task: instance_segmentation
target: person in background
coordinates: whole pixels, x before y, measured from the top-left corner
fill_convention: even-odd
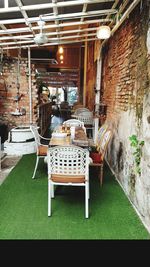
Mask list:
[[[61,118],[59,109],[54,109],[52,112],[51,122],[50,126],[51,134],[54,130],[54,129],[63,123],[63,119]]]

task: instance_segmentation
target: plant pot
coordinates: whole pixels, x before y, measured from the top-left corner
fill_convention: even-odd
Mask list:
[[[101,161],[101,155],[97,152],[91,152],[90,155],[91,159],[92,157],[93,163],[100,163]]]

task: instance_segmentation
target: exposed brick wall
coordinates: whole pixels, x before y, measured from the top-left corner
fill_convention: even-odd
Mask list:
[[[87,74],[86,91],[86,105],[91,111],[94,110],[95,96],[95,91],[94,91],[96,76],[96,63],[94,63],[94,42],[90,42],[88,43],[87,54]]]
[[[133,108],[136,110],[136,115],[139,120],[142,116],[142,106],[144,94],[148,87],[148,74],[147,69],[146,32],[147,28],[146,17],[146,10],[140,15],[140,10],[139,5],[135,10],[121,27],[117,31],[114,35],[105,46],[103,50],[104,59],[103,60],[103,77],[102,88],[103,94],[102,99],[108,106],[108,118],[114,116],[121,111],[126,111]]]
[[[150,174],[150,167],[149,163],[150,153],[150,85],[150,57],[148,54],[146,43],[149,21],[149,1],[142,1],[142,5],[138,4],[134,10],[122,25],[106,43],[103,50],[102,87],[102,100],[107,106],[107,121],[113,125],[113,136],[107,152],[107,160],[117,179],[119,180],[123,187],[125,192],[136,207],[143,220],[149,229],[150,231],[150,184],[149,180]],[[144,140],[145,144],[144,143],[140,165],[141,171],[141,176],[135,170],[135,157],[133,154],[133,149],[130,144],[129,138],[132,134],[136,134],[139,141]]]
[[[6,88],[1,87],[0,94],[0,121],[8,125],[10,129],[15,126],[27,124],[29,124],[30,120],[29,111],[30,106],[29,103],[29,98],[28,75],[28,63],[27,59],[21,59],[20,63],[19,72],[19,76],[18,73],[18,64],[17,59],[14,58],[11,63],[7,64],[9,63],[4,62],[3,69],[3,77],[5,81]],[[33,122],[37,122],[37,116],[36,107],[38,103],[38,98],[36,82],[35,75],[34,65],[32,65],[32,70],[31,74],[32,78],[32,98],[33,118]],[[14,113],[18,105],[20,111],[23,107],[26,110],[26,114],[21,116],[15,116],[11,114],[13,111]],[[18,82],[20,86],[19,89],[19,95],[21,96],[17,106],[17,101],[15,100],[17,95],[17,84]]]

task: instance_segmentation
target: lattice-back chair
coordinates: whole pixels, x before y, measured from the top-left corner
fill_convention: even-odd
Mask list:
[[[83,112],[89,112],[91,111],[87,108],[83,107],[81,108],[79,108],[75,110],[74,115],[78,115]]]
[[[64,127],[65,126],[71,126],[69,127],[74,126],[84,127],[84,122],[81,121],[76,119],[70,119],[63,122]]]
[[[37,169],[39,161],[40,158],[44,158],[48,155],[47,154],[48,145],[44,144],[42,144],[42,140],[46,140],[48,143],[50,140],[50,138],[46,138],[42,136],[39,134],[37,126],[33,125],[32,126],[31,124],[30,129],[32,132],[35,140],[36,146],[36,153],[37,157],[36,158],[36,162],[35,167],[32,178],[33,178],[34,180]]]
[[[51,216],[51,200],[54,196],[54,185],[78,186],[82,186],[85,187],[85,218],[89,217],[89,182],[89,151],[85,149],[81,148],[77,146],[55,146],[57,147],[52,147],[48,149],[48,162],[47,160],[48,168],[48,216]]]
[[[99,176],[100,180],[100,184],[102,187],[103,179],[103,173],[104,159],[107,148],[112,136],[112,131],[109,129],[107,129],[103,134],[101,137],[101,139],[97,148],[97,150],[100,155],[100,161],[97,163],[90,163],[90,166],[99,167],[100,167],[100,178]]]
[[[83,122],[85,127],[87,131],[87,134],[88,136],[93,138],[94,136],[94,122],[93,113],[91,112],[89,112],[85,111],[87,112],[82,112],[76,116],[76,120],[77,119]]]
[[[109,127],[107,123],[104,124],[99,128],[96,139],[96,144],[95,144],[98,151],[102,140],[102,138],[104,134],[108,129],[108,127]]]

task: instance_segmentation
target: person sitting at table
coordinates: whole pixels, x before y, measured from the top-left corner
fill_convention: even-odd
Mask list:
[[[59,109],[55,109],[57,110],[53,110],[51,119],[51,123],[50,127],[51,133],[55,130],[54,129],[63,123],[63,119],[61,118]]]

